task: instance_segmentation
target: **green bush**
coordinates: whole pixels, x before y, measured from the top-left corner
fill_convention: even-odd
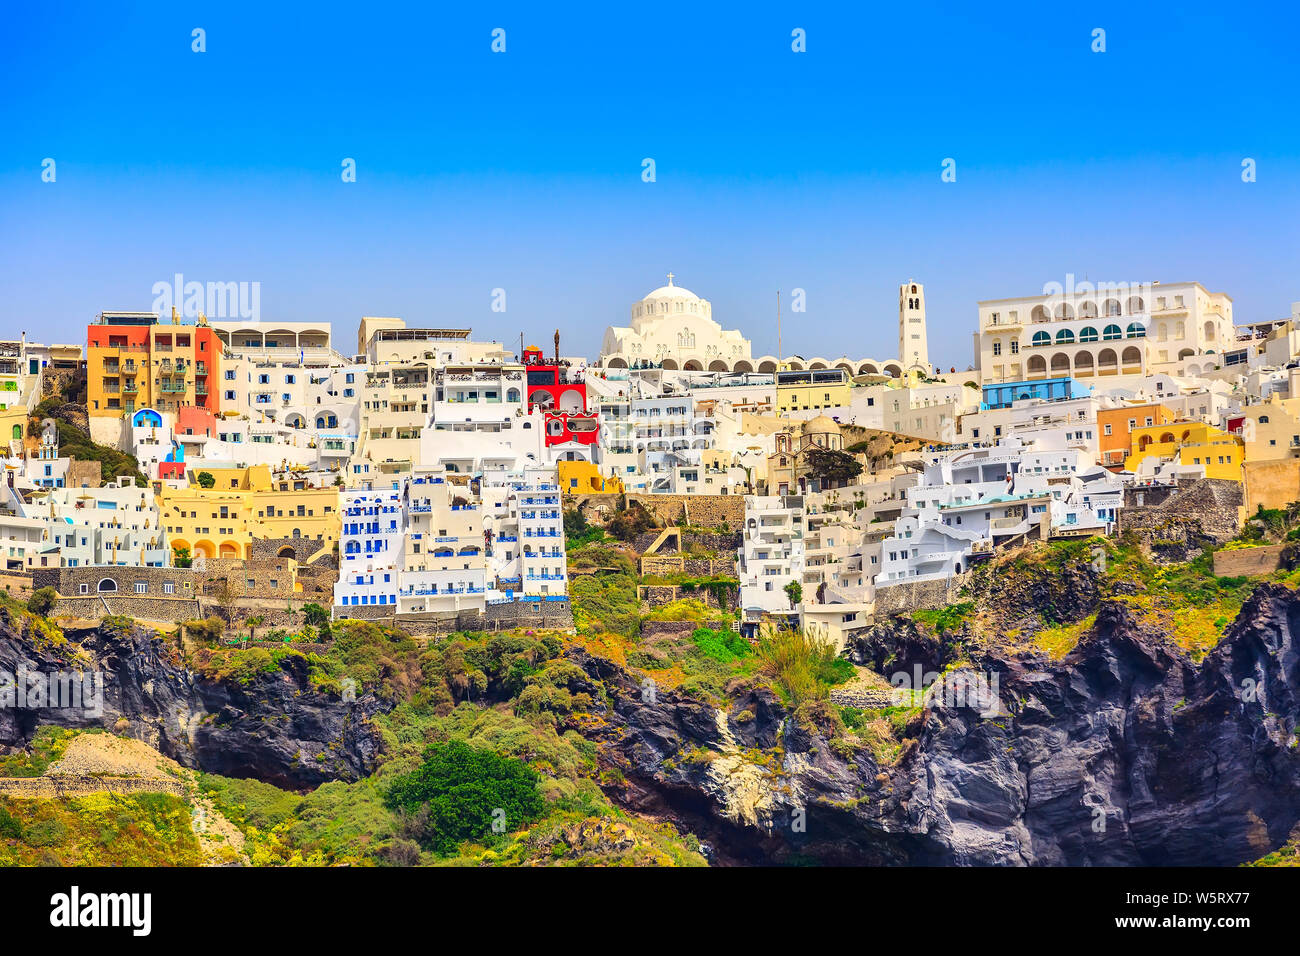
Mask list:
[[[521,760],[502,757],[492,751],[475,749],[460,741],[432,745],[426,751],[423,765],[416,771],[399,777],[388,790],[384,800],[389,809],[415,817],[418,813],[421,824],[416,835],[421,845],[444,855],[453,853],[462,842],[514,830],[542,815],[543,802],[537,790],[538,775]]]
[[[705,628],[697,628],[692,635],[692,641],[703,655],[714,660],[726,662],[753,657],[754,650],[750,643],[739,634],[728,628],[713,630]]]
[[[33,614],[47,618],[58,602],[58,592],[52,587],[47,586],[35,590],[29,598],[27,604],[28,610]]]

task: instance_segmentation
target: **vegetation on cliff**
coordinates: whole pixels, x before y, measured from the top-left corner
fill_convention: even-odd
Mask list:
[[[101,793],[51,799],[18,799],[0,795],[0,865],[97,866],[196,866],[200,862],[198,842],[190,826],[190,807],[184,799],[170,794],[145,792],[131,794]]]

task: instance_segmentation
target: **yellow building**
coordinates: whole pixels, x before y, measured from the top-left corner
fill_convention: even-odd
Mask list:
[[[158,492],[160,510],[173,552],[185,548],[195,557],[250,559],[255,539],[303,539],[323,542],[322,547],[333,550],[340,532],[338,488],[312,486],[307,479],[287,473],[273,475],[269,466],[261,465],[246,468],[204,469],[197,474],[209,474],[215,480],[210,488],[201,487],[196,474],[191,474],[191,485],[179,490],[162,486]]]
[[[1283,399],[1274,394],[1265,402],[1244,407],[1240,416],[1232,416],[1228,423],[1229,429],[1244,440],[1246,462],[1288,460],[1300,456],[1300,399]]]
[[[851,380],[847,371],[841,368],[776,372],[777,411],[782,414],[793,411],[847,407],[850,403]]]
[[[1131,433],[1131,452],[1125,462],[1125,470],[1132,472],[1138,472],[1143,462],[1149,459],[1160,461],[1173,460],[1184,466],[1204,466],[1206,478],[1241,481],[1244,456],[1244,445],[1240,438],[1202,422],[1190,421],[1176,421],[1134,429]]]
[[[563,494],[624,493],[624,486],[622,480],[616,476],[610,477],[602,476],[594,464],[584,461],[558,461],[557,465],[558,483]]]
[[[170,323],[163,324],[155,313],[103,312],[88,326],[86,356],[87,406],[91,435],[100,442],[115,443],[119,436],[121,418],[144,408],[176,414],[185,406],[197,406],[215,414],[219,409],[218,375],[223,345],[201,314],[196,325],[183,324],[173,308]]]

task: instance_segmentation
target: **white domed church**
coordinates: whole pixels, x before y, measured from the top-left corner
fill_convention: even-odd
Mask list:
[[[673,284],[674,274],[668,273],[668,284],[653,291],[631,307],[631,321],[628,327],[609,326],[604,334],[599,361],[600,365],[613,368],[635,367],[648,363],[670,369],[706,371],[753,371],[750,341],[737,330],[724,330],[711,316],[711,304],[687,289]]]

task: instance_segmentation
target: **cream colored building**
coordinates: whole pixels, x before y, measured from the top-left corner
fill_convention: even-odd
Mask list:
[[[1128,286],[1093,286],[1085,282],[1056,293],[979,302],[979,328],[975,337],[975,357],[983,384],[1070,376],[1087,382],[1091,378],[1168,372],[1172,374],[1215,364],[1214,357],[1236,347],[1230,296],[1210,292],[1197,281],[1168,284],[1153,283]]]

